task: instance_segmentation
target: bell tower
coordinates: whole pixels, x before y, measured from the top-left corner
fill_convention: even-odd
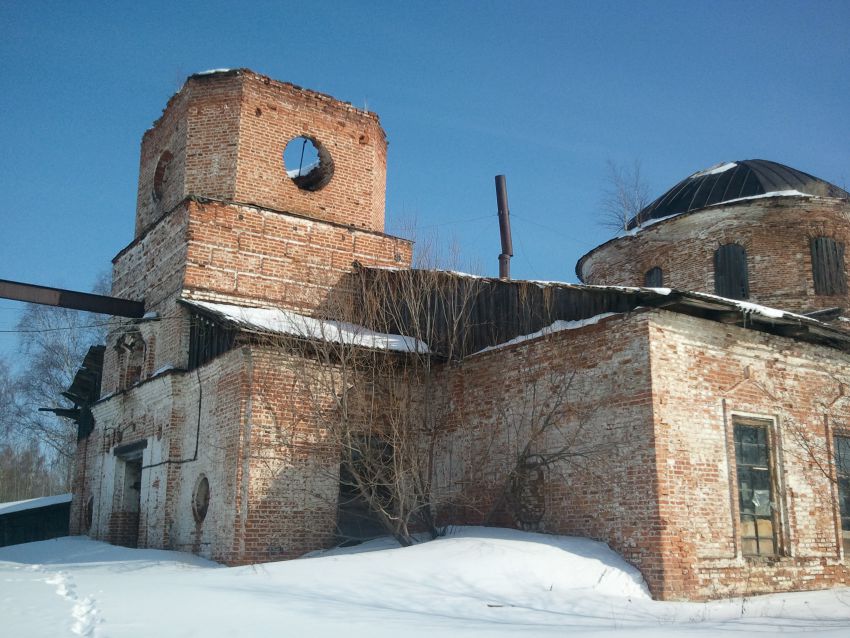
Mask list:
[[[160,119],[143,135],[137,200],[136,237],[142,233],[188,196],[237,202],[379,232],[384,230],[384,218],[387,140],[377,116],[326,95],[267,78],[247,69],[213,71],[190,76],[181,90],[171,99]],[[284,150],[293,145],[296,158],[300,150],[302,161],[285,163]],[[306,147],[308,161],[303,162]]]
[[[377,116],[326,95],[274,80],[245,69],[211,71],[190,76],[142,140],[134,240],[113,259],[113,296],[145,300],[146,310],[174,319],[155,330],[156,356],[146,362],[145,370],[185,366],[187,331],[178,320],[185,315],[182,298],[252,307],[273,306],[306,314],[321,312],[331,291],[340,289],[355,262],[372,266],[409,267],[413,242],[384,234],[384,220],[387,140]]]

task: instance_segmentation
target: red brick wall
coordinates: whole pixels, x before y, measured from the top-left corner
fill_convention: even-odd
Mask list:
[[[546,507],[538,529],[554,533],[584,536],[604,540],[640,568],[652,588],[658,590],[664,577],[659,547],[661,526],[654,474],[654,445],[648,348],[647,315],[640,313],[631,316],[619,315],[580,329],[563,331],[547,337],[467,358],[461,365],[447,372],[451,378],[451,430],[438,446],[440,473],[435,481],[442,491],[455,491],[460,513],[452,512],[443,522],[480,524],[492,508],[521,447],[528,441],[530,425],[552,414],[560,425],[551,431],[544,450],[567,446],[567,458],[547,471],[542,489]],[[563,395],[564,403],[555,413],[549,407],[552,395]],[[514,526],[519,522],[504,514],[495,521]]]
[[[333,412],[333,404],[320,382],[307,389],[313,363],[287,354],[281,347],[251,348],[250,420],[243,435],[243,489],[236,543],[232,552],[235,562],[246,563],[298,557],[305,552],[329,546],[333,541],[336,529],[336,512],[339,483],[340,452],[330,439],[321,415]],[[330,368],[320,376],[335,374]]]
[[[664,287],[715,293],[713,253],[719,245],[734,242],[743,245],[747,252],[751,301],[794,311],[806,311],[837,306],[850,307],[850,296],[815,296],[809,240],[813,237],[826,236],[843,242],[850,251],[849,203],[845,200],[821,198],[777,197],[749,201],[733,205],[712,207],[695,213],[679,216],[651,225],[632,236],[623,237],[602,245],[587,255],[581,269],[582,281],[593,284],[643,286],[645,272],[658,265],[664,271]]]
[[[843,397],[849,356],[835,350],[662,311],[654,311],[650,325],[653,402],[660,509],[664,527],[661,539],[665,579],[652,585],[654,594],[666,598],[720,597],[786,590],[821,588],[850,582],[850,572],[837,535],[838,503],[834,484],[821,468],[831,468],[831,431],[850,422],[850,403]],[[751,415],[770,423],[773,469],[779,488],[775,494],[780,520],[781,551],[777,559],[744,558],[741,551],[733,428],[734,415]]]
[[[284,210],[316,218],[376,231],[384,231],[384,221],[387,141],[377,116],[325,95],[247,72],[241,78],[243,89],[238,151],[238,168],[235,197],[237,201],[255,203],[267,208]],[[287,142],[298,136],[310,137],[326,148],[334,162],[334,174],[329,183],[318,192],[302,191],[286,176],[281,158]]]
[[[194,297],[235,303],[270,304],[306,312],[313,311],[325,302],[330,289],[337,286],[344,274],[351,271],[353,262],[374,266],[408,267],[412,256],[412,245],[409,241],[381,234],[246,206],[238,206],[212,202],[203,203],[189,202],[189,244],[184,288]]]
[[[187,131],[186,112],[189,99],[189,91],[184,89],[172,97],[159,120],[143,136],[141,145],[135,228],[136,239],[157,220],[180,203],[186,197],[186,137]],[[157,202],[153,195],[154,177],[158,163],[164,152],[172,153],[173,159],[169,165],[167,185],[163,190],[163,197]]]
[[[116,511],[110,515],[107,539],[110,543],[127,547],[138,547],[139,525],[140,512]]]

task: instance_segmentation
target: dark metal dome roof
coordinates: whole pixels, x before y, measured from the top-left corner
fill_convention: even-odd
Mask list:
[[[834,185],[806,173],[775,162],[763,160],[745,160],[723,163],[695,173],[680,182],[641,211],[629,221],[628,228],[632,229],[650,220],[657,219],[739,199],[772,193],[787,195],[799,194],[826,197],[849,198],[850,194]]]

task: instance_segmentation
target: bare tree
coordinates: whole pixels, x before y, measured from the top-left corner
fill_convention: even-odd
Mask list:
[[[650,202],[649,188],[643,177],[640,160],[636,160],[630,165],[620,164],[608,159],[607,166],[606,187],[603,194],[600,223],[605,227],[620,232],[628,229],[629,222],[635,218],[638,226],[642,221],[638,217],[639,212],[645,208]]]
[[[433,489],[436,441],[448,422],[445,377],[439,373],[441,363],[460,357],[469,324],[467,314],[477,285],[475,279],[449,276],[433,271],[413,270],[392,271],[355,271],[348,290],[335,296],[323,310],[332,320],[306,322],[292,336],[275,338],[272,346],[292,355],[285,359],[296,381],[295,395],[307,398],[304,419],[317,421],[318,430],[325,434],[329,448],[338,451],[340,494],[354,501],[340,505],[352,507],[360,503],[380,525],[403,545],[413,544],[415,531],[424,531],[435,537],[440,534],[436,515],[440,505]]]
[[[15,380],[11,372],[9,364],[4,358],[0,357],[0,403],[5,407],[0,413],[0,441],[8,442],[15,433],[15,426],[17,419],[17,412],[18,404]]]
[[[62,474],[56,472],[49,457],[41,451],[36,441],[0,443],[0,502],[15,501],[56,494],[67,489]]]
[[[491,524],[499,516],[507,512],[512,518],[514,523],[526,529],[535,529],[545,514],[545,485],[555,475],[567,480],[579,473],[604,480],[606,462],[625,443],[626,429],[612,423],[602,427],[593,420],[603,406],[599,401],[587,400],[584,390],[579,387],[579,363],[567,355],[557,367],[542,373],[526,367],[517,373],[522,380],[518,397],[503,397],[497,408],[501,427],[507,438],[508,463],[497,489],[497,494],[485,518],[485,524]]]
[[[34,440],[54,463],[55,468],[63,475],[64,490],[70,486],[73,457],[76,449],[76,425],[71,421],[38,409],[50,407],[73,407],[62,394],[70,385],[89,347],[104,341],[107,321],[103,316],[68,309],[28,304],[16,326],[20,334],[20,349],[24,359],[21,369],[11,382],[15,389],[16,409],[13,430],[25,440]],[[95,287],[96,292],[104,292],[107,285],[103,276]]]

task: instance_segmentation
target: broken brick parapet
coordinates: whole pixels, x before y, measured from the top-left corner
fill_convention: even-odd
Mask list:
[[[387,139],[376,115],[327,96],[245,70],[192,75],[177,95],[170,100],[163,115],[143,137],[137,207],[136,236],[140,234],[168,210],[189,195],[247,202],[262,207],[283,210],[375,231],[383,231],[384,221]],[[314,191],[301,190],[288,176],[283,161],[283,151],[290,139],[307,137],[327,152],[333,164],[333,176],[324,188]]]

